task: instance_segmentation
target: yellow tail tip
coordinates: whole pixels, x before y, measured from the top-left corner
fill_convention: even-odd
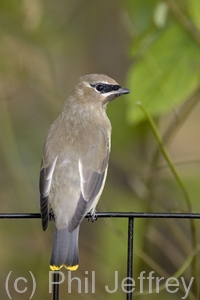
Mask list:
[[[58,271],[63,267],[65,267],[67,270],[74,271],[78,269],[79,265],[69,266],[64,265],[58,266],[54,265],[50,265],[50,269],[53,271]]]
[[[53,271],[59,271],[63,266],[64,265],[58,266],[54,265],[50,265],[50,269]]]
[[[79,265],[75,265],[73,266],[64,266],[65,268],[71,271],[74,271],[78,269]]]

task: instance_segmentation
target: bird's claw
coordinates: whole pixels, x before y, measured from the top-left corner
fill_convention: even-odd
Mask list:
[[[49,210],[49,221],[53,221],[51,220],[55,221],[55,217],[53,211],[53,210],[51,207]]]
[[[97,221],[97,216],[96,212],[93,212],[89,214],[88,221],[91,220],[93,222]]]

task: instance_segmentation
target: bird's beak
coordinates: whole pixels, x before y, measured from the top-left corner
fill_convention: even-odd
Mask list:
[[[129,94],[130,92],[130,90],[126,88],[122,87],[120,87],[120,88],[115,91],[115,90],[110,91],[112,92],[106,93],[106,98],[103,102],[103,104],[107,105],[110,102],[116,98],[120,96],[125,94]]]
[[[129,94],[130,92],[130,90],[126,88],[122,87],[117,91],[116,92],[117,96],[119,96],[125,94]]]
[[[126,94],[130,93],[130,90],[126,89],[128,88],[120,87],[118,90],[110,92],[110,96],[109,94],[104,102],[104,104],[106,104],[110,102],[116,98],[124,94]]]

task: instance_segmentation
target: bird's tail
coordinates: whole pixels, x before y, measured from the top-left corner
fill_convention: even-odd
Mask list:
[[[54,237],[54,242],[52,255],[50,263],[50,269],[55,271],[56,270],[60,270],[63,266],[69,270],[76,270],[78,267],[79,260],[78,249],[78,243],[79,225],[76,229],[71,232],[69,231],[67,227],[66,227],[62,229],[57,229],[55,226]]]

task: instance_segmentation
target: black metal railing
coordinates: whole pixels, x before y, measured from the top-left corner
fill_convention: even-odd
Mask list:
[[[127,269],[126,271],[128,279],[133,277],[133,260],[134,238],[134,220],[138,218],[162,218],[185,219],[200,219],[200,213],[161,213],[135,212],[137,213],[131,212],[100,212],[95,214],[97,218],[128,218],[128,226],[127,249]],[[41,218],[40,213],[0,213],[0,219],[28,219]],[[59,297],[59,272],[54,271],[54,276],[53,300],[62,300]],[[127,287],[126,300],[132,300],[133,294],[131,290],[131,286],[127,281]],[[90,213],[85,217],[90,219]]]

